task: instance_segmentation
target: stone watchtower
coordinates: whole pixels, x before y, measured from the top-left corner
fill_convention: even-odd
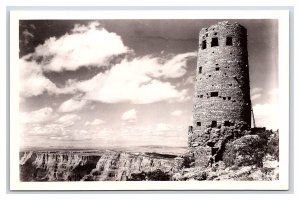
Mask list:
[[[250,127],[251,123],[251,105],[250,96],[249,73],[247,45],[247,29],[237,23],[231,24],[225,21],[201,30],[199,36],[199,46],[197,66],[197,71],[194,97],[193,120],[193,127],[190,127],[189,134],[189,147],[194,147],[203,145],[199,141],[204,131],[209,127],[231,126],[238,122],[246,122]]]

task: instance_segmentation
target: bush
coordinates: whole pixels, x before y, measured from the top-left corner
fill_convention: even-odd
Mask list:
[[[131,177],[127,180],[130,181],[142,181],[146,180],[146,173],[144,172],[140,172],[142,173],[135,173],[131,174]]]
[[[264,157],[265,153],[265,149],[267,145],[267,139],[258,135],[246,135],[230,143],[226,144],[225,150],[223,154],[223,160],[226,166],[228,167],[234,165],[238,166],[242,166],[253,165],[254,164],[261,168],[262,164],[262,158]]]
[[[171,179],[170,175],[158,169],[157,170],[150,172],[147,173],[147,177],[149,181],[169,181]]]
[[[195,159],[193,155],[187,154],[183,156],[184,162],[183,161],[183,166],[184,168],[188,168],[193,167],[194,163],[195,163]]]
[[[271,135],[268,141],[267,148],[267,153],[271,155],[272,156],[274,156],[277,160],[278,162],[279,160],[279,134],[280,133],[276,132],[275,133]]]
[[[131,174],[131,177],[127,180],[132,181],[146,181],[144,180],[153,181],[167,181],[171,180],[171,176],[167,173],[164,172],[159,169],[158,169],[154,171],[147,172],[135,173]]]

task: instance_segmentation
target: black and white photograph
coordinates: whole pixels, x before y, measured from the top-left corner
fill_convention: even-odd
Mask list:
[[[117,182],[142,184],[146,182],[154,184],[164,182],[186,184],[185,188],[189,188],[188,184],[208,184],[212,189],[214,184],[228,183],[271,184],[286,180],[286,173],[282,173],[282,160],[287,147],[288,130],[281,130],[282,125],[280,108],[288,106],[280,104],[280,68],[279,59],[280,55],[279,46],[280,19],[274,18],[238,18],[198,18],[141,18],[137,15],[133,19],[127,18],[66,18],[20,18],[17,25],[18,35],[16,61],[17,80],[11,78],[11,85],[17,82],[15,92],[18,96],[17,100],[17,130],[11,129],[11,134],[17,141],[12,147],[17,154],[18,164],[12,172],[21,184],[32,183],[71,184],[75,182],[92,184]]]

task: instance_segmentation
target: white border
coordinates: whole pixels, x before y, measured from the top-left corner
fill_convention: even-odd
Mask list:
[[[288,189],[289,139],[289,73],[288,69],[289,63],[289,15],[288,11],[277,11],[261,10],[257,11],[247,10],[233,10],[219,11],[210,10],[193,11],[187,10],[174,11],[158,10],[149,11],[145,10],[121,11],[108,11],[103,10],[99,11],[10,11],[10,91],[11,93],[10,108],[10,190],[286,190]],[[113,181],[97,182],[19,182],[19,139],[18,135],[19,101],[18,83],[19,78],[18,69],[19,19],[278,19],[279,29],[279,93],[280,113],[279,117],[280,127],[280,177],[279,181],[255,181],[251,182],[239,181],[206,181],[174,182],[170,181],[166,182],[117,182]]]

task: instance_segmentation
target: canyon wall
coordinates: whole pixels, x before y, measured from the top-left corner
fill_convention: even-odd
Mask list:
[[[134,153],[110,151],[97,152],[63,151],[29,151],[29,152],[20,152],[20,180],[23,181],[109,181],[123,181],[130,180],[133,174],[152,172],[158,170],[171,176],[183,167],[183,159],[174,155],[168,155],[153,153]]]

